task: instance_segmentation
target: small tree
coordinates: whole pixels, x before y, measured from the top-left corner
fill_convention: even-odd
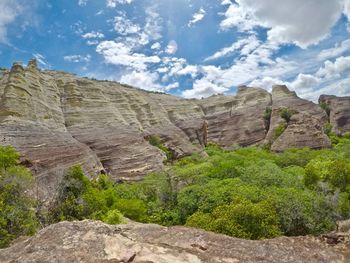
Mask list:
[[[292,111],[286,108],[285,108],[281,110],[280,113],[281,118],[282,118],[288,123],[289,123],[293,114]]]

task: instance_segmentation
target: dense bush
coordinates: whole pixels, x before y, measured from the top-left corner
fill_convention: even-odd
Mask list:
[[[348,177],[348,168],[350,148],[350,141],[343,140],[332,149],[319,150],[301,149],[291,149],[279,154],[255,147],[241,148],[233,150],[223,150],[214,145],[210,145],[205,149],[210,157],[191,156],[174,163],[166,172],[150,175],[142,182],[130,184],[117,185],[115,188],[121,198],[133,200],[138,199],[143,201],[147,208],[146,215],[141,221],[169,225],[184,224],[234,236],[256,239],[272,237],[280,234],[294,235],[318,234],[331,230],[336,220],[350,218],[350,195]]]
[[[274,237],[280,235],[297,235],[318,234],[331,230],[334,226],[335,220],[350,219],[350,140],[345,137],[341,138],[334,137],[334,149],[314,150],[306,149],[290,149],[282,153],[273,153],[268,150],[256,147],[241,148],[237,147],[233,150],[224,150],[210,143],[206,148],[207,156],[196,154],[184,158],[171,164],[162,172],[150,174],[141,182],[113,184],[105,174],[95,180],[88,180],[80,167],[72,167],[64,176],[59,186],[57,199],[48,213],[48,224],[64,220],[96,219],[111,224],[121,223],[124,216],[136,221],[154,223],[165,225],[186,225],[242,238],[259,239]],[[7,245],[13,238],[19,235],[34,233],[36,226],[35,213],[32,200],[28,199],[25,191],[30,183],[30,173],[24,168],[17,166],[18,154],[11,148],[0,148],[0,206],[1,246]],[[156,137],[150,141],[155,145],[161,145],[160,139]]]
[[[20,236],[32,235],[36,231],[38,224],[35,214],[34,202],[28,194],[28,189],[30,189],[32,182],[32,175],[27,169],[17,164],[18,162],[19,156],[13,147],[1,147],[0,148],[0,248],[7,246],[14,239]]]
[[[271,238],[279,235],[282,233],[279,227],[278,217],[272,204],[267,201],[263,201],[258,203],[252,203],[251,201],[243,199],[244,200],[238,200],[230,204],[216,207],[212,213],[197,212],[188,218],[186,224],[188,226],[201,228],[207,230],[241,238],[252,239],[256,239]]]

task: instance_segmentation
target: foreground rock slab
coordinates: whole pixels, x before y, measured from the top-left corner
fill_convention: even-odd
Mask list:
[[[350,258],[346,251],[350,251],[350,247],[337,248],[329,246],[319,238],[311,237],[283,237],[270,240],[258,241],[253,241],[238,239],[194,229],[182,227],[174,227],[168,228],[155,225],[148,225],[135,223],[113,226],[91,221],[84,221],[80,222],[62,222],[48,227],[42,230],[35,236],[6,249],[0,250],[0,262],[67,262],[71,263],[78,262],[164,262],[168,263],[201,262],[264,262],[275,263],[294,262],[323,263],[340,262],[350,262]]]

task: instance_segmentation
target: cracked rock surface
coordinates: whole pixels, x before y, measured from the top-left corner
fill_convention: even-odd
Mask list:
[[[349,243],[340,248],[328,245],[321,238],[311,237],[282,237],[270,240],[254,241],[239,239],[185,227],[166,227],[135,223],[113,226],[88,220],[79,222],[62,222],[48,227],[38,232],[35,236],[16,244],[9,248],[0,250],[0,262],[6,263],[23,262],[29,263],[34,262],[66,263],[85,262],[89,263],[102,262],[146,262],[151,263],[218,262],[226,262],[230,263],[237,262],[251,263],[255,262],[278,263],[290,262],[295,263],[301,262],[316,263],[343,263],[350,262],[349,251]]]

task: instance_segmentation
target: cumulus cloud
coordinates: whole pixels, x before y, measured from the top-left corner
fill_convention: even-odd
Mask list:
[[[199,70],[197,65],[186,65],[185,67],[177,71],[176,74],[177,75],[181,76],[182,75],[189,75],[193,78],[195,78],[198,74],[198,72]]]
[[[126,66],[134,69],[139,71],[143,71],[147,69],[147,64],[155,64],[161,61],[158,56],[147,56],[143,54],[137,53],[133,53],[131,47],[125,45],[124,43],[112,41],[103,41],[97,46],[96,50],[99,54],[103,55],[106,62],[110,64]]]
[[[206,14],[206,11],[202,8],[200,8],[198,12],[194,13],[192,19],[189,21],[188,26],[189,27],[190,27],[202,20],[203,20]]]
[[[329,79],[339,78],[343,73],[350,71],[350,56],[345,57],[341,56],[342,57],[337,58],[334,62],[327,60],[322,68],[320,68],[316,74],[317,76]]]
[[[178,49],[178,46],[176,41],[174,40],[170,40],[168,44],[165,51],[167,54],[171,54],[172,55],[176,53]]]
[[[316,44],[327,36],[331,28],[338,20],[344,10],[343,5],[345,0],[286,0],[282,1],[278,0],[267,0],[263,1],[247,0],[236,0],[237,3],[230,4],[225,14],[225,18],[221,23],[221,29],[226,30],[232,27],[236,27],[242,31],[252,30],[256,26],[268,28],[268,39],[280,43],[293,43],[303,48],[305,48],[312,44]]]
[[[161,44],[159,42],[155,42],[157,43],[152,44],[151,49],[154,50],[159,50],[161,48]]]
[[[191,90],[186,90],[182,92],[182,96],[186,98],[201,98],[210,96],[214,94],[225,93],[228,89],[211,82],[207,79],[203,78],[195,81]]]
[[[322,50],[318,56],[318,59],[321,60],[325,60],[331,58],[337,57],[348,51],[350,51],[350,39],[346,39],[348,40],[343,41],[340,45],[338,44],[333,48]]]
[[[155,84],[158,82],[159,76],[157,73],[153,73],[146,71],[133,71],[123,75],[120,80],[121,83],[130,85],[139,88],[152,91],[158,91],[162,89],[162,88],[159,84]]]

